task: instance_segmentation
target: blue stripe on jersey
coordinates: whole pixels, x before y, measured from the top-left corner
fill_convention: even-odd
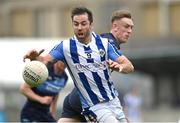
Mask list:
[[[115,98],[114,94],[111,87],[112,85],[109,81],[109,77],[107,69],[105,71],[104,69],[104,74],[108,84],[108,86],[111,92],[112,97]],[[95,38],[96,36],[95,40],[96,38],[96,43],[98,47],[99,51],[100,49],[105,51],[104,47],[100,38],[100,36],[96,35],[97,36],[93,35]],[[105,62],[105,56],[106,56],[105,54],[102,58],[101,56],[101,61],[103,61],[104,60]],[[102,91],[101,94],[103,93],[104,94]],[[107,99],[106,97],[105,99]],[[102,83],[101,82],[101,84],[102,84]],[[97,85],[98,85],[98,84],[97,83]],[[103,96],[103,95],[102,94],[102,96]],[[106,94],[106,96],[107,96],[107,95]],[[109,99],[109,98],[108,97],[108,99]]]
[[[82,95],[80,92],[79,88],[77,86],[77,82],[74,76],[73,75],[73,74],[68,64],[67,63],[66,59],[65,62],[70,74],[73,81],[74,85],[78,91],[79,93],[78,94],[80,98],[82,106],[83,107],[89,107],[89,106],[86,100]]]
[[[80,72],[82,73],[78,73],[78,74],[83,85],[87,92],[93,103],[94,104],[96,104],[100,102],[96,94],[92,91],[87,79],[84,73]]]
[[[105,72],[104,73],[105,77],[108,82],[107,81],[108,85],[108,86],[111,92],[112,97],[115,98],[115,96],[113,92],[111,86],[112,88],[112,85],[109,80],[109,77],[107,69],[103,71]]]
[[[94,34],[93,36],[95,37],[96,41],[96,44],[98,48],[101,58],[101,61],[105,61],[105,56],[107,55],[103,54],[104,55],[101,55],[101,51],[104,51],[105,54],[105,48],[104,47],[100,38],[97,34],[96,37]]]
[[[92,72],[93,77],[97,85],[98,89],[99,89],[102,96],[105,100],[110,100],[109,97],[108,97],[104,87],[103,86],[101,79],[101,78],[98,74],[97,72]]]
[[[94,104],[98,104],[96,103],[100,102],[98,99],[97,95],[92,91],[87,79],[84,73],[78,73],[80,79],[83,85],[87,92],[93,103]],[[76,40],[70,39],[70,51],[72,59],[75,65],[75,63],[80,63],[78,55],[77,48],[75,41]]]
[[[70,39],[70,52],[72,59],[74,63],[79,63],[79,60],[77,51],[77,47],[75,41],[76,40]]]
[[[89,45],[88,47],[84,46],[84,47],[84,51],[87,56],[87,60],[86,58],[88,64],[89,63],[94,63],[94,61],[92,57],[91,56],[92,51]]]

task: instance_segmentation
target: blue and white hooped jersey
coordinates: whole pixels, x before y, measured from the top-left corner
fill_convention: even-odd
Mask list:
[[[101,36],[94,34],[96,33],[92,33],[92,38],[90,43],[88,44],[83,44],[78,41],[75,36],[68,40],[63,41],[58,45],[53,48],[50,52],[50,54],[54,59],[58,60],[62,60],[66,62],[69,71],[76,87],[77,87],[83,108],[86,108],[94,105],[100,102],[107,101],[111,100],[117,96],[117,94],[110,77],[110,72],[107,64],[107,60],[110,59],[114,61],[116,61],[119,56],[121,55],[108,41],[108,39],[100,37]]]

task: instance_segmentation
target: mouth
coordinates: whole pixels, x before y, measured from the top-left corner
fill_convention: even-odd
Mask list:
[[[129,39],[130,35],[126,35],[125,38],[128,39]]]
[[[82,33],[78,33],[78,36],[81,37],[85,34]]]

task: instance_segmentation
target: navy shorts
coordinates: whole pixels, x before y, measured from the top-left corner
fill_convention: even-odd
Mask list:
[[[21,122],[29,122],[27,123],[32,122],[56,122],[56,121],[53,117],[49,111],[49,106],[45,105],[41,105],[41,104],[35,102],[31,102],[27,101],[23,108],[21,112]]]
[[[85,117],[81,114],[82,110],[80,101],[78,93],[76,88],[74,88],[71,93],[68,94],[65,98],[63,104],[63,108],[61,116],[61,118],[76,118],[80,120],[82,122],[86,122],[86,121]]]

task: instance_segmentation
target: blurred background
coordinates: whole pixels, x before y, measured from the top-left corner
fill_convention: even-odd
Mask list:
[[[121,49],[124,54],[131,60],[135,67],[135,73],[124,75],[113,72],[112,77],[119,92],[122,99],[134,86],[138,89],[141,100],[142,112],[142,120],[145,122],[177,122],[180,116],[180,13],[180,0],[64,0],[0,0],[0,58],[1,56],[0,66],[0,121],[14,122],[18,122],[20,111],[25,101],[25,97],[19,93],[19,85],[23,82],[21,74],[23,66],[22,57],[28,50],[33,48],[40,49],[44,48],[48,51],[50,49],[60,40],[65,39],[73,34],[71,23],[70,12],[73,7],[78,6],[85,6],[92,10],[94,17],[94,30],[99,33],[109,32],[110,28],[110,18],[113,11],[119,9],[129,9],[132,13],[134,24],[135,24],[132,37],[127,44],[123,44]],[[56,115],[59,117],[61,110],[63,100],[65,96],[73,87],[72,80],[69,78],[69,82],[65,89],[60,94],[60,98],[58,104],[59,113]]]

